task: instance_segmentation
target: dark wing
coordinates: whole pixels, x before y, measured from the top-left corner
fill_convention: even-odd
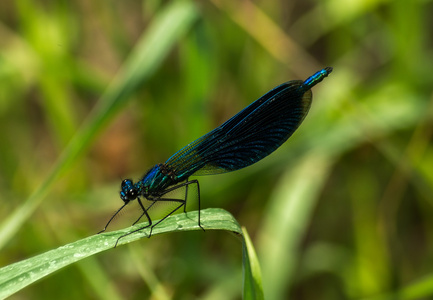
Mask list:
[[[307,114],[311,104],[312,98],[311,90],[304,91],[303,81],[291,81],[278,86],[270,91],[244,109],[220,126],[183,148],[166,161],[166,165],[175,173],[178,178],[186,178],[192,175],[217,174],[241,169],[255,163],[270,154],[285,142],[299,126]]]

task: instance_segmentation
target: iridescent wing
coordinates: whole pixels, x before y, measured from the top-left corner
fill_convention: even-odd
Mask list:
[[[183,148],[166,161],[167,167],[174,171],[179,179],[186,178],[192,175],[205,175],[223,173],[241,169],[257,162],[276,150],[292,135],[302,122],[309,110],[312,100],[311,88],[329,74],[331,70],[325,69],[318,72],[304,82],[297,80],[281,84],[258,99],[220,126]]]

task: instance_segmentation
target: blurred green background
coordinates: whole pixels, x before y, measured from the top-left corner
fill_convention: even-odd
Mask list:
[[[40,1],[0,1],[0,266],[4,266],[99,232],[121,203],[118,194],[121,178],[139,179],[149,167],[164,161],[182,147],[217,126],[273,87],[288,80],[304,79],[326,66],[334,67],[333,73],[313,89],[313,104],[309,115],[294,136],[271,156],[244,170],[223,175],[200,177],[202,208],[219,207],[229,210],[250,233],[261,263],[266,299],[433,299],[433,151],[432,147],[433,95],[432,1],[329,0],[323,1],[238,1],[222,0],[200,1]],[[242,291],[241,243],[227,232],[192,232],[158,236],[102,253],[71,266],[15,294],[16,299],[240,299]],[[117,219],[112,229],[130,226],[138,212],[136,206]]]

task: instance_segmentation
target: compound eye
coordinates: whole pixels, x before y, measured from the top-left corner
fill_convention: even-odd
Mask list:
[[[131,189],[130,189],[127,194],[128,198],[131,200],[135,199],[137,196],[137,192],[135,188]]]

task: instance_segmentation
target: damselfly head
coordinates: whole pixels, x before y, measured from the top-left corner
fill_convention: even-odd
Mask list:
[[[136,199],[139,195],[138,191],[132,181],[133,180],[127,179],[126,179],[122,181],[121,186],[120,197],[125,203],[126,204],[131,201]]]

